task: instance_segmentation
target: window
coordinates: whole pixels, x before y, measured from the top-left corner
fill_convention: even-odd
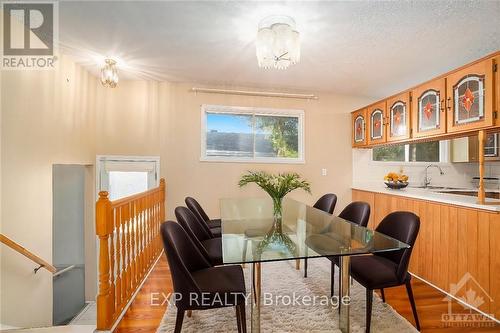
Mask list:
[[[263,109],[257,108],[220,106],[214,105],[203,105],[202,110],[202,137],[201,160],[206,161],[287,163],[303,163],[304,159],[303,144],[304,129],[303,122],[304,114],[302,110]]]
[[[100,191],[108,191],[110,200],[114,200],[136,194],[158,186],[159,182],[158,175],[160,161],[159,157],[113,156],[97,156],[97,194]]]
[[[415,143],[386,146],[373,148],[372,155],[372,161],[393,162],[447,162],[448,141],[433,141],[431,142]]]

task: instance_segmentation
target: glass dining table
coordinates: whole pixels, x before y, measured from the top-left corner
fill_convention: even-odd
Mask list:
[[[273,206],[270,198],[229,198],[220,200],[220,214],[222,222],[222,247],[224,264],[251,264],[251,292],[252,296],[251,319],[251,332],[260,332],[260,311],[262,304],[261,277],[262,263],[285,260],[295,260],[333,256],[340,256],[340,291],[339,299],[347,301],[339,301],[340,307],[339,327],[342,332],[350,332],[349,312],[350,308],[350,286],[349,279],[350,257],[354,255],[363,255],[386,251],[393,251],[408,248],[408,245],[386,235],[358,225],[295,200],[284,198],[281,223],[273,216]],[[302,278],[300,274],[287,278]]]

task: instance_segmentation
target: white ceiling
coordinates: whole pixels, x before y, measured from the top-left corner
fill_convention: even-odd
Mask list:
[[[118,57],[122,76],[148,78],[178,82],[193,82],[206,85],[233,85],[275,89],[286,89],[315,92],[326,91],[382,98],[500,49],[500,1],[485,1],[381,2],[375,1],[353,2],[304,2],[288,1],[278,2],[202,1],[180,2],[60,2],[59,14],[61,50],[78,58],[81,63],[97,73],[97,60],[107,56]],[[259,69],[257,65],[254,42],[258,23],[262,18],[275,14],[282,14],[294,17],[301,35],[301,62],[284,71]]]

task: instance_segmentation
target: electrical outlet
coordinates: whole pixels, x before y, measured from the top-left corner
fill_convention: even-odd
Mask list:
[[[321,175],[324,176],[328,175],[327,174],[327,170],[328,169],[324,168],[321,170]]]

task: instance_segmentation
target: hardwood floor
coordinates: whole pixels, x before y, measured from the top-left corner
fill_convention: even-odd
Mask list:
[[[168,266],[164,254],[158,262],[145,283],[115,331],[116,333],[155,333],[161,321],[167,305],[151,305],[151,293],[158,293],[157,303],[161,303],[162,293],[167,294],[172,292],[172,283]],[[448,311],[448,303],[442,300],[445,295],[418,279],[413,279],[412,284],[421,326],[421,332],[428,333],[440,332],[444,333],[467,332],[500,332],[500,326],[483,328],[471,327],[443,327],[441,316]],[[401,315],[407,319],[410,323],[414,324],[413,316],[404,286],[385,290],[386,301]],[[465,312],[462,306],[454,301],[452,307],[454,312]]]

